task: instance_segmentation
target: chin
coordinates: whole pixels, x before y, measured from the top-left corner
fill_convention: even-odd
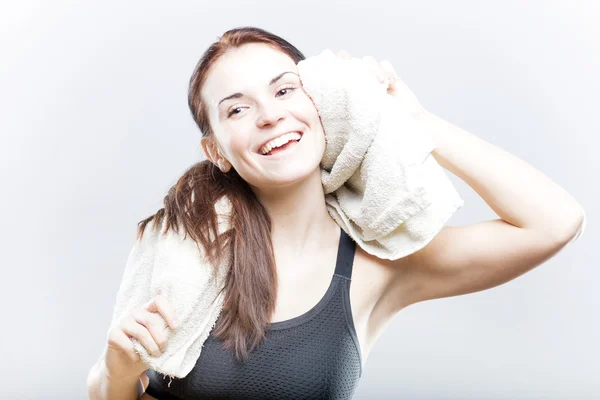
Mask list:
[[[263,176],[258,177],[254,176],[253,182],[249,182],[251,186],[257,187],[262,190],[271,190],[276,188],[280,188],[293,186],[303,182],[313,180],[321,185],[320,161],[310,160],[306,160],[306,161],[297,166],[294,162],[283,167],[285,168],[273,168],[265,172]]]
[[[308,179],[318,177],[320,181],[320,172],[319,163],[311,163],[309,166],[305,163],[299,166],[289,165],[289,168],[279,171],[272,171],[269,175],[264,177],[276,185],[288,185],[295,184]]]

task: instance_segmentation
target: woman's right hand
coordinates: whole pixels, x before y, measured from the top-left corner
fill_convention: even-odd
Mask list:
[[[134,350],[132,338],[136,338],[150,354],[158,357],[166,349],[167,339],[166,329],[168,325],[172,329],[176,329],[180,324],[172,306],[164,295],[158,295],[141,307],[131,309],[123,315],[119,322],[109,330],[106,352],[104,356],[105,372],[108,378],[116,380],[140,375],[149,368]]]

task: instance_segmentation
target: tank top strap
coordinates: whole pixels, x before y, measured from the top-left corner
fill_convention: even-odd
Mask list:
[[[355,253],[356,244],[352,238],[340,227],[341,234],[340,235],[340,240],[339,244],[335,271],[335,275],[341,276],[351,280],[353,264]]]

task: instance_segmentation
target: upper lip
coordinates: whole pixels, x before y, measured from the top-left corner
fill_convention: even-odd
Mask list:
[[[303,136],[303,132],[300,130],[292,130],[290,131],[286,131],[286,132],[275,135],[270,138],[266,140],[258,147],[257,152],[261,153],[262,155],[262,151],[261,151],[264,146],[272,140],[280,137],[286,134],[291,133],[298,133]]]

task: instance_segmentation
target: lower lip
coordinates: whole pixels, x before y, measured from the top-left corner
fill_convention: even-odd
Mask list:
[[[272,153],[268,155],[263,155],[263,157],[275,159],[286,155],[290,152],[294,150],[298,146],[302,139],[302,136],[301,139],[297,141],[293,140],[289,142],[282,148],[274,153]]]

